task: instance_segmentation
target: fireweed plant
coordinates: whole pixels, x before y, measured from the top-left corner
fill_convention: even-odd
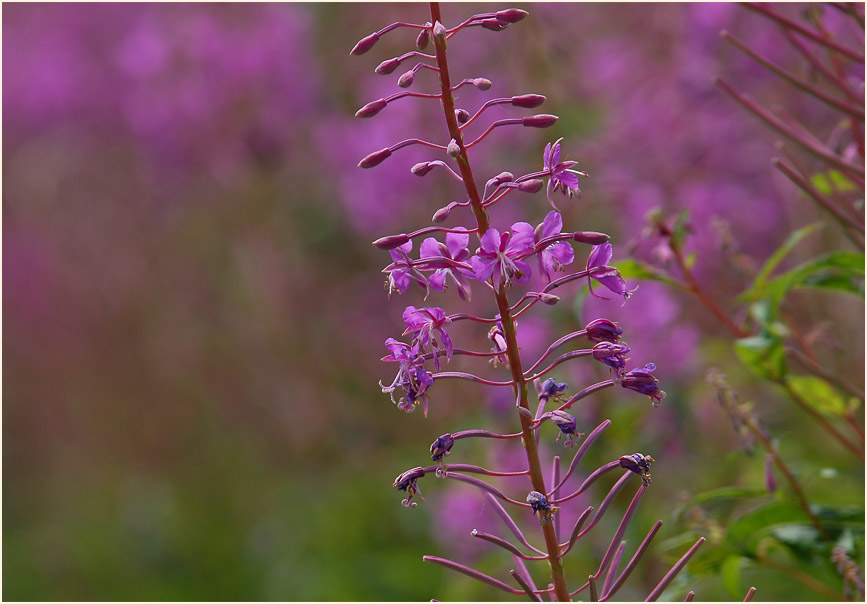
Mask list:
[[[430,93],[403,91],[366,103],[356,117],[369,118],[406,99],[442,103],[447,132],[439,143],[412,137],[371,153],[359,161],[359,168],[373,168],[406,146],[419,145],[441,154],[410,169],[418,177],[440,170],[461,184],[467,198],[444,205],[432,215],[435,224],[459,215],[464,224],[450,227],[433,225],[410,232],[381,237],[373,245],[390,253],[391,262],[384,270],[388,294],[402,294],[415,287],[425,290],[425,299],[452,286],[464,302],[480,291],[492,297],[498,311],[490,317],[448,312],[439,306],[405,307],[403,339],[387,338],[385,361],[397,366],[394,379],[380,385],[399,409],[410,413],[420,406],[425,416],[438,381],[452,379],[467,380],[488,388],[511,388],[519,430],[505,435],[480,428],[441,434],[430,444],[431,465],[413,467],[396,477],[393,487],[406,494],[403,505],[414,508],[422,497],[420,484],[427,476],[454,480],[478,487],[517,541],[474,530],[472,536],[501,547],[514,557],[513,586],[456,561],[428,555],[423,559],[457,571],[511,594],[568,601],[579,595],[594,601],[608,601],[622,586],[662,525],[656,522],[621,570],[627,542],[622,539],[643,493],[651,484],[651,455],[632,451],[593,470],[575,491],[564,488],[590,447],[611,422],[607,419],[584,435],[569,411],[574,404],[605,388],[618,387],[648,396],[654,407],[664,399],[653,363],[630,368],[620,326],[602,317],[554,341],[540,357],[529,364],[521,355],[517,341],[518,319],[538,304],[555,305],[560,298],[552,292],[565,285],[587,283],[593,296],[626,301],[632,293],[618,270],[610,265],[614,250],[607,234],[587,231],[564,231],[558,204],[580,193],[579,178],[588,176],[565,158],[561,139],[546,144],[539,169],[517,176],[506,170],[488,178],[481,189],[469,158],[494,129],[509,126],[546,128],[557,122],[558,116],[542,113],[493,121],[476,139],[464,140],[466,128],[483,117],[488,108],[498,105],[534,110],[547,99],[539,93],[489,99],[473,114],[455,104],[454,91],[469,85],[486,92],[493,84],[484,77],[452,78],[446,47],[452,38],[475,27],[500,32],[529,14],[515,8],[472,15],[451,28],[444,26],[438,3],[430,3],[430,21],[420,24],[397,22],[361,39],[350,54],[365,54],[387,33],[402,28],[417,32],[416,49],[381,62],[375,70],[379,74],[391,74],[406,63],[415,65],[398,77],[398,87],[409,88],[428,71],[438,75],[439,91]],[[638,487],[598,567],[580,577],[580,587],[569,589],[563,559],[598,523],[614,499],[630,480],[639,480]],[[523,446],[527,468],[511,471],[488,469],[468,463],[445,463],[458,441],[469,438],[501,439]],[[544,190],[551,208],[536,226],[519,220],[509,226],[495,225],[491,216],[495,206],[513,194],[532,195]],[[609,369],[611,378],[576,390],[550,375],[563,363],[581,357],[605,364]],[[582,510],[568,534],[561,532],[559,509],[573,502],[606,473],[623,472],[599,504]],[[542,427],[551,423],[565,447],[577,449],[567,470],[561,473],[558,455],[552,459],[550,479],[546,480],[539,449]],[[494,345],[490,352],[461,348],[449,334],[450,326],[462,320],[479,325]],[[467,356],[503,369],[508,378],[496,382],[471,373],[446,370],[455,356]],[[682,556],[649,593],[648,600],[656,600],[702,544],[703,536]],[[540,542],[534,544],[513,519],[514,514],[533,515],[537,520]],[[524,562],[545,562],[550,569],[550,584],[537,588]],[[478,476],[524,478],[523,488],[506,493]],[[575,243],[591,246],[582,270],[569,269],[576,259]],[[547,282],[538,292],[526,289],[534,270]],[[583,341],[583,347],[555,355],[561,347]]]

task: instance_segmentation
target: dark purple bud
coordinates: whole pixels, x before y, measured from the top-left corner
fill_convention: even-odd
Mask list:
[[[375,32],[359,41],[350,52],[351,55],[360,55],[365,53],[371,49],[379,39],[380,37],[378,33]]]
[[[480,90],[485,91],[490,89],[492,85],[491,81],[485,78],[476,78],[472,80],[473,86]]]
[[[518,183],[516,188],[522,192],[531,194],[540,191],[544,184],[543,180],[539,179],[533,179],[525,181]]]
[[[463,124],[470,120],[470,115],[468,111],[464,109],[456,109],[455,114],[457,121],[461,124]]]
[[[411,169],[412,174],[420,177],[424,176],[431,171],[434,167],[431,162],[422,162],[414,165]]]
[[[643,368],[636,368],[626,373],[622,378],[620,382],[621,386],[649,396],[652,400],[653,406],[658,406],[660,401],[665,398],[666,393],[659,388],[659,380],[650,373],[656,370],[655,364],[649,363]]]
[[[455,139],[451,139],[447,147],[447,153],[453,158],[457,158],[461,150],[458,144]]]
[[[610,238],[610,236],[603,233],[587,231],[575,232],[572,237],[574,241],[592,245],[600,245],[607,242]]]
[[[358,166],[365,169],[373,167],[379,164],[392,155],[392,151],[387,148],[369,154],[359,162]]]
[[[359,117],[364,118],[373,117],[386,107],[387,103],[385,99],[378,99],[367,104],[356,112],[355,117]]]
[[[607,319],[601,318],[592,321],[586,325],[585,329],[587,338],[592,342],[617,342],[622,334],[621,328],[615,323]]]
[[[618,374],[622,373],[628,359],[624,356],[632,350],[627,346],[622,344],[603,341],[595,345],[592,350],[592,355],[595,359],[600,361],[615,370]]]
[[[446,433],[436,439],[430,447],[431,456],[433,461],[441,461],[444,457],[449,455],[451,449],[454,444],[454,438],[451,433]]]
[[[391,74],[399,65],[401,61],[397,58],[393,58],[382,62],[375,68],[375,73],[383,75]]]
[[[532,116],[526,117],[522,119],[522,125],[527,127],[546,128],[551,126],[559,119],[558,116],[550,114],[540,114]]]
[[[560,301],[560,297],[552,294],[544,293],[540,293],[538,296],[539,301],[547,305],[551,305],[552,306],[556,304]]]
[[[554,378],[548,378],[537,387],[537,393],[540,398],[557,398],[559,394],[563,392],[568,387],[568,383],[557,383]]]
[[[414,81],[415,73],[413,70],[411,70],[401,75],[397,83],[399,87],[403,88],[407,88],[411,86]]]
[[[551,510],[550,506],[545,495],[537,491],[530,491],[526,499],[526,503],[530,504],[534,515],[538,512],[544,510]]]
[[[429,40],[430,26],[430,22],[425,24],[425,29],[421,30],[418,36],[416,41],[416,45],[419,50],[424,50],[428,46]]]
[[[509,23],[515,23],[525,18],[529,13],[523,10],[515,8],[510,8],[496,12],[496,19]]]
[[[447,32],[446,28],[444,26],[440,21],[436,21],[432,29],[433,35],[440,39],[445,39]]]
[[[651,484],[650,464],[655,461],[652,457],[643,455],[639,453],[622,456],[619,461],[619,465],[624,468],[641,476],[642,482],[646,487]]]
[[[511,100],[512,105],[523,108],[534,108],[542,104],[546,100],[546,96],[535,94],[524,94],[526,95],[513,96]]]
[[[406,234],[399,234],[397,235],[392,235],[383,237],[373,242],[373,245],[382,250],[392,250],[404,244],[410,240],[409,236]]]
[[[481,22],[481,26],[486,29],[493,31],[501,31],[508,26],[507,22],[496,19],[486,19]]]

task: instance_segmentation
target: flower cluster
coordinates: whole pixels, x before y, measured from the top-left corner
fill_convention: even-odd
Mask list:
[[[515,420],[520,429],[509,435],[478,429],[441,434],[429,447],[433,466],[413,468],[399,475],[393,485],[408,494],[403,504],[414,508],[413,495],[420,495],[418,481],[430,472],[479,487],[513,532],[518,529],[501,502],[537,514],[546,549],[535,548],[518,532],[522,544],[550,563],[552,588],[538,589],[525,569],[512,572],[519,589],[451,560],[431,556],[424,559],[468,574],[512,593],[525,593],[536,599],[545,592],[565,601],[587,589],[595,596],[595,584],[568,591],[561,558],[598,520],[608,505],[604,501],[588,525],[581,530],[592,508],[582,514],[569,540],[562,542],[558,517],[560,505],[578,496],[603,474],[620,469],[626,471],[604,499],[610,501],[633,472],[642,478],[632,508],[650,482],[650,455],[626,455],[597,469],[570,495],[568,482],[582,456],[610,422],[604,422],[585,437],[569,408],[603,388],[618,386],[650,396],[654,406],[665,397],[651,364],[629,370],[628,347],[617,324],[605,318],[594,319],[583,328],[558,338],[534,363],[522,358],[517,342],[518,318],[541,302],[551,306],[561,299],[552,291],[567,285],[587,283],[593,296],[607,298],[592,289],[600,285],[624,303],[633,293],[612,261],[613,247],[605,233],[566,230],[555,197],[571,199],[580,192],[579,177],[587,177],[572,160],[562,160],[562,138],[544,147],[540,169],[517,175],[506,170],[490,177],[479,191],[467,151],[481,143],[499,127],[548,128],[559,118],[545,113],[494,120],[476,139],[465,138],[468,127],[494,105],[509,105],[518,109],[534,109],[547,99],[537,94],[492,98],[473,114],[455,105],[454,91],[468,85],[485,92],[493,85],[487,78],[471,77],[452,84],[445,44],[465,29],[479,27],[499,32],[528,15],[518,8],[477,14],[448,29],[442,22],[439,4],[431,3],[431,20],[421,24],[397,22],[365,37],[351,50],[355,56],[369,52],[386,33],[404,28],[417,32],[416,49],[381,62],[375,72],[388,75],[410,58],[417,64],[398,78],[397,86],[407,89],[426,80],[427,71],[435,73],[428,83],[435,92],[400,92],[369,102],[355,114],[364,119],[387,112],[389,104],[408,97],[441,102],[448,132],[439,142],[410,138],[368,154],[359,163],[360,168],[373,168],[412,145],[440,153],[440,157],[413,164],[410,171],[419,178],[437,172],[460,184],[462,200],[451,202],[434,211],[433,225],[380,238],[373,245],[390,253],[392,262],[384,269],[388,294],[405,294],[415,283],[428,297],[454,286],[461,300],[469,300],[473,288],[489,293],[498,311],[491,316],[476,316],[464,312],[448,314],[441,306],[404,308],[405,342],[390,338],[384,343],[389,352],[383,361],[398,363],[397,375],[389,386],[381,385],[400,409],[409,412],[421,404],[426,417],[435,383],[444,379],[460,379],[490,387],[510,387],[515,399]],[[511,440],[523,444],[527,469],[501,472],[463,463],[445,463],[458,440],[475,437]],[[516,192],[529,197],[545,189],[551,208],[538,225],[518,220],[506,228],[494,226],[492,208]],[[545,482],[537,444],[546,425],[554,426],[567,447],[578,448],[567,473]],[[609,368],[610,378],[569,395],[569,386],[549,375],[563,363],[583,357],[592,358]],[[456,346],[447,329],[460,321],[483,325],[493,346],[489,352]],[[505,374],[498,382],[464,371],[442,371],[458,357],[488,361]],[[528,495],[511,497],[473,474],[484,476],[526,476]],[[572,269],[576,254],[575,243],[591,246],[583,269]],[[518,549],[501,538],[474,530],[473,535],[517,553]],[[624,581],[607,580],[601,596],[610,597]],[[533,383],[538,398],[532,411],[527,387]],[[440,225],[448,220],[463,223],[448,227]],[[559,406],[546,412],[546,406],[553,402]],[[574,344],[582,339],[588,342],[583,348]],[[414,241],[422,241],[414,254]]]

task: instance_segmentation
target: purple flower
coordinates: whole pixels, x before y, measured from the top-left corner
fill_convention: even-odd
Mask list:
[[[589,277],[591,277],[614,293],[623,297],[624,301],[629,298],[636,288],[629,290],[619,271],[616,268],[607,266],[613,255],[613,246],[609,243],[604,243],[593,247],[586,266],[587,270],[600,269],[592,272]],[[592,284],[590,280],[590,293],[595,297],[605,299],[610,299],[603,296],[598,295],[593,291]]]
[[[469,242],[469,234],[459,233],[447,233],[444,244],[431,237],[424,240],[420,247],[420,255],[421,259],[434,258],[444,258],[458,262],[467,263],[470,257],[470,253],[467,247]],[[472,277],[472,272],[465,269],[446,267],[437,270],[428,277],[430,285],[435,290],[443,292],[447,286],[446,280],[449,276],[455,283],[459,295],[462,300],[470,300],[470,290],[468,277]]]
[[[471,262],[476,280],[485,281],[493,277],[494,288],[499,289],[502,284],[508,284],[514,276],[515,281],[522,284],[529,281],[531,273],[529,264],[521,259],[532,253],[534,242],[534,235],[533,228],[529,223],[523,222],[513,223],[511,233],[506,232],[501,235],[497,229],[489,228],[481,238],[481,246],[476,255],[471,258]]]
[[[423,352],[430,347],[434,349],[434,364],[439,371],[439,353],[441,346],[445,351],[447,360],[451,359],[453,352],[453,344],[444,326],[450,322],[443,309],[438,307],[417,309],[413,306],[408,306],[402,314],[407,327],[403,335],[416,334],[413,341],[419,348]],[[435,335],[439,333],[439,341]]]
[[[385,387],[380,380],[382,392],[389,393],[392,401],[398,408],[407,412],[412,412],[420,403],[427,417],[429,396],[426,391],[435,382],[423,366],[423,360],[419,354],[419,346],[418,341],[412,346],[389,337],[385,344],[391,353],[381,359],[387,362],[396,362],[400,363],[397,375],[391,385]],[[394,397],[394,391],[399,387],[404,390],[405,395],[397,402]]]
[[[574,446],[580,438],[581,434],[577,432],[577,421],[575,417],[564,411],[558,409],[544,415],[560,428],[562,434],[558,435],[557,440],[564,434],[568,437],[565,444],[568,448]]]
[[[543,154],[544,170],[550,177],[547,189],[547,195],[549,202],[554,209],[559,210],[553,200],[552,192],[559,191],[571,199],[574,194],[580,194],[579,179],[577,175],[588,176],[585,172],[570,169],[578,163],[574,161],[560,162],[561,146],[562,137],[552,144],[548,143]]]
[[[551,398],[558,399],[560,393],[562,393],[568,387],[568,383],[557,383],[554,378],[549,378],[541,383],[537,381],[536,384],[537,393],[540,399],[544,398],[546,399]]]
[[[621,386],[649,396],[651,397],[653,406],[659,406],[659,402],[665,398],[666,393],[658,387],[659,380],[650,373],[655,371],[656,367],[654,363],[649,363],[643,368],[636,368],[626,373],[622,378],[620,382]]]
[[[547,281],[551,282],[550,271],[560,271],[574,260],[574,251],[571,245],[564,241],[558,241],[538,251],[540,272],[544,275]],[[562,215],[556,211],[550,211],[542,223],[537,226],[534,233],[534,242],[537,243],[546,238],[561,234],[562,226]]]
[[[635,454],[622,456],[619,461],[619,465],[624,468],[641,476],[642,482],[645,486],[649,486],[651,482],[650,466],[655,460],[651,457],[636,452]]]
[[[607,365],[615,371],[618,376],[622,375],[628,359],[624,356],[632,350],[624,344],[614,343],[603,341],[595,345],[592,350],[592,356],[597,360]]]
[[[507,346],[501,322],[499,321],[488,331],[488,338],[494,345],[491,352],[500,353],[490,359],[490,363],[495,367],[501,364],[508,368],[508,358],[505,352],[507,350]]]
[[[428,282],[422,274],[412,266],[412,261],[409,257],[409,253],[412,249],[413,245],[411,240],[389,251],[393,261],[394,262],[383,270],[389,275],[386,282],[386,287],[389,297],[395,289],[401,294],[405,293],[413,280],[417,282],[428,290]]]

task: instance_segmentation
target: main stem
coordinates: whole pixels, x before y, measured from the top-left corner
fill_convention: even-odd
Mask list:
[[[482,201],[470,166],[469,159],[456,118],[446,52],[446,40],[432,36],[439,68],[443,107],[449,132],[461,150],[456,159],[478,226],[478,235],[480,239],[490,226],[490,221],[486,211],[482,206]],[[527,388],[517,344],[516,331],[504,285],[495,291],[495,295],[507,348],[506,352],[514,385],[514,392],[519,406],[529,410]],[[545,540],[555,593],[558,601],[571,601],[560,556],[560,549],[553,522],[541,523]],[[522,441],[526,452],[531,482],[534,490],[545,493],[546,489],[537,446],[531,427],[531,420],[519,414],[522,431]],[[439,3],[431,2],[430,8],[432,24],[442,23]]]

